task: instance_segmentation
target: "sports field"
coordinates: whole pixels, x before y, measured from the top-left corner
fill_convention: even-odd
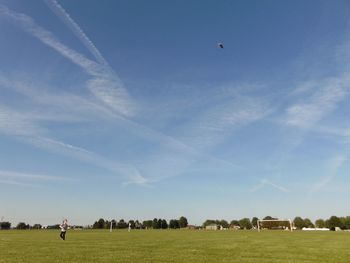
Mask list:
[[[172,230],[136,230],[129,232],[122,230],[112,232],[91,230],[71,231],[67,232],[67,241],[59,240],[59,232],[52,230],[13,230],[9,231],[0,231],[0,263],[11,262],[47,262],[135,262],[233,262],[350,262],[350,232],[307,232],[297,231],[293,232],[271,231],[256,232],[252,231],[216,231]]]

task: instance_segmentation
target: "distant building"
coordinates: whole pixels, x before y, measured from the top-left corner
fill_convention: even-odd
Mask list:
[[[204,228],[207,230],[218,230],[220,226],[216,224],[211,224],[209,225],[208,225]]]
[[[302,230],[305,231],[328,231],[331,229],[327,228],[309,228],[303,227]]]
[[[238,225],[230,225],[229,229],[234,230],[238,230],[242,228]]]

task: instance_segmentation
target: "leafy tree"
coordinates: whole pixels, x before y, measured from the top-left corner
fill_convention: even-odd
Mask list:
[[[151,220],[144,220],[146,221],[142,221],[144,222],[142,223],[144,227],[148,229],[153,227],[152,226],[153,221]]]
[[[130,224],[131,229],[135,229],[135,221],[133,220],[129,220],[128,225]]]
[[[223,227],[224,228],[228,228],[229,227],[229,223],[225,220],[223,220],[223,219],[219,221],[218,224],[219,225]]]
[[[117,226],[117,223],[115,219],[113,219],[111,220],[112,226],[112,227],[114,230]]]
[[[230,226],[240,226],[239,221],[237,220],[233,220],[230,222]]]
[[[310,228],[314,228],[315,227],[313,223],[312,223],[310,219],[306,218],[304,220],[304,227]]]
[[[179,219],[179,223],[181,228],[183,228],[187,227],[188,223],[187,218],[183,216],[182,215]]]
[[[262,219],[264,220],[274,220],[278,218],[274,218],[270,216],[267,216]]]
[[[251,221],[253,227],[257,228],[257,224],[258,226],[257,222],[259,219],[257,217],[253,217]]]
[[[29,225],[24,223],[25,222],[21,222],[17,224],[16,229],[29,229]]]
[[[239,226],[243,229],[251,229],[252,227],[252,226],[251,222],[249,218],[244,218],[240,220],[239,221]]]
[[[346,216],[348,217],[341,217],[340,219],[342,223],[344,229],[350,229],[350,216]]]
[[[93,228],[96,229],[104,229],[105,227],[105,220],[101,218],[93,224]]]
[[[169,228],[174,229],[180,228],[179,220],[173,219],[172,218],[169,222]]]
[[[162,219],[159,218],[157,222],[157,227],[158,229],[162,229]]]
[[[157,229],[161,227],[158,227],[158,219],[156,218],[154,218],[152,222],[152,227],[153,229]]]
[[[319,228],[325,228],[326,226],[325,221],[322,219],[317,219],[315,222],[316,227]]]
[[[120,219],[118,223],[117,224],[117,228],[120,229],[124,229],[128,227],[128,224],[123,220],[125,219]]]
[[[174,229],[175,229],[175,222],[174,221],[176,220],[172,219],[169,221],[169,228]]]
[[[0,229],[5,230],[7,230],[11,228],[11,223],[9,222],[0,222]]]
[[[58,224],[54,224],[56,225],[51,225],[46,228],[48,229],[60,229],[60,225]]]
[[[142,224],[137,220],[135,222],[135,228],[137,229],[141,229],[142,228]]]
[[[180,228],[180,225],[179,220],[174,219],[176,220],[174,220],[175,228]]]
[[[60,225],[58,224],[54,225],[52,225],[47,227],[47,229],[60,229]]]
[[[298,229],[303,229],[301,228],[305,227],[305,225],[304,220],[300,217],[295,217],[295,219],[293,221],[294,226]]]
[[[331,229],[329,230],[335,230],[336,227],[339,227],[343,229],[344,227],[340,219],[336,216],[332,216],[326,221],[327,223],[327,227]]]
[[[168,228],[168,224],[166,220],[164,218],[161,223],[161,228],[163,229],[167,229]]]
[[[35,229],[41,229],[42,227],[42,225],[40,224],[34,224],[33,227]]]

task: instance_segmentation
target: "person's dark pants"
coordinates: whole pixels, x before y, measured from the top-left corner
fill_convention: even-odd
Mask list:
[[[61,239],[64,240],[65,240],[66,231],[61,231],[60,236]]]

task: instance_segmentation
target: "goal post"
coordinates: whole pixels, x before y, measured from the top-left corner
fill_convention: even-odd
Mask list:
[[[257,226],[259,233],[261,229],[277,229],[284,230],[288,229],[291,231],[293,231],[293,225],[291,220],[289,219],[265,219],[261,220],[258,220],[257,222]]]

